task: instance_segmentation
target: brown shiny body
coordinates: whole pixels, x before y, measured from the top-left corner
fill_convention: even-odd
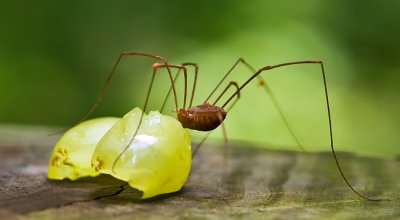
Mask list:
[[[213,130],[219,126],[225,119],[227,114],[225,110],[217,106],[206,103],[205,104],[192,107],[185,109],[179,109],[177,112],[177,117],[180,122],[184,128],[188,128],[194,130],[205,131],[209,131]]]

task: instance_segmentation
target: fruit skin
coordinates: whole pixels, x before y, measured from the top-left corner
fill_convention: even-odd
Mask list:
[[[97,144],[104,135],[120,118],[108,117],[101,118],[93,119],[81,123],[68,130],[58,141],[55,146],[48,165],[48,178],[58,180],[66,179],[75,180],[81,177],[90,176],[94,177],[100,174],[96,171],[91,167],[91,159],[94,151]]]
[[[138,107],[128,113],[111,128],[98,143],[92,158],[92,166],[100,172],[109,174],[117,178],[128,182],[130,186],[143,192],[142,198],[149,198],[161,194],[174,192],[181,189],[189,174],[191,163],[191,155],[190,134],[188,130],[183,128],[181,124],[173,117],[167,116],[154,111],[143,117],[141,125],[137,134],[127,150],[124,150],[128,145],[136,131],[142,112]],[[123,151],[124,152],[116,162],[114,168],[112,169],[114,162]]]

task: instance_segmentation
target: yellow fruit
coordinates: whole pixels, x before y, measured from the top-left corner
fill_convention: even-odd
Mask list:
[[[191,162],[191,155],[190,134],[188,130],[183,128],[181,124],[173,117],[163,115],[158,112],[150,112],[149,115],[144,115],[139,130],[134,138],[131,142],[137,128],[142,112],[139,108],[135,108],[118,121],[104,136],[98,144],[92,158],[92,166],[98,171],[109,174],[117,178],[128,182],[130,186],[143,192],[143,198],[147,198],[166,193],[174,192],[180,190],[187,178],[190,170]]]
[[[100,174],[91,167],[91,159],[94,151],[97,144],[104,135],[120,118],[116,118],[109,117],[105,118],[101,118],[85,121],[70,129],[64,134],[56,144],[50,159],[48,167],[48,178],[59,180],[67,178],[73,180],[86,176],[96,176]]]

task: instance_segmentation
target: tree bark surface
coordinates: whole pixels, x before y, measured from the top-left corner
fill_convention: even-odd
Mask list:
[[[129,187],[123,182],[106,175],[101,175],[94,178],[83,178],[76,181],[52,181],[47,179],[47,165],[56,137],[46,137],[46,128],[13,126],[0,126],[0,219],[155,219],[323,219],[385,219],[400,218],[400,161],[358,156],[354,154],[340,152],[338,156],[343,169],[349,180],[357,190],[371,198],[387,198],[392,201],[371,202],[361,199],[351,192],[339,174],[332,156],[330,152],[314,153],[268,150],[253,147],[247,144],[232,144],[225,160],[222,147],[204,145],[193,160],[190,176],[182,189],[178,192],[144,200],[138,199],[138,191]]]

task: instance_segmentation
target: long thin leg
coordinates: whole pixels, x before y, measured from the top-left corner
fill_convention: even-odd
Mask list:
[[[238,91],[239,88],[238,83],[235,81],[231,81],[221,93],[218,97],[214,102],[213,105],[216,105],[217,103],[221,98],[227,91],[231,86],[235,86]],[[240,93],[238,93],[237,98],[240,98]]]
[[[187,86],[187,69],[185,66],[181,65],[179,65],[169,64],[169,67],[176,68],[178,69],[178,71],[174,78],[174,85],[180,72],[180,70],[182,70],[183,68],[184,80],[184,95],[183,108],[186,108]],[[163,103],[161,107],[160,112],[162,112],[166,104],[168,98],[172,90],[173,86],[171,85],[168,91]],[[158,64],[159,65],[156,65],[157,70],[159,68],[164,68],[167,66],[165,65]]]
[[[184,63],[183,62],[182,66],[193,66],[194,68],[194,78],[193,83],[192,92],[189,105],[189,108],[192,107],[195,91],[197,83],[198,74],[198,70],[199,68],[197,63],[193,63],[188,62]]]
[[[194,97],[196,87],[197,83],[198,71],[198,65],[195,63],[184,63],[180,65],[184,67],[191,66],[193,66],[195,70],[194,74],[193,87],[191,96],[190,101],[189,108],[193,106],[192,105]],[[164,102],[160,111],[161,113],[164,108],[166,104],[168,98],[172,90],[172,85],[167,93],[166,97],[164,100]],[[179,69],[178,72],[175,77],[174,80],[175,83],[179,73]],[[186,91],[185,89],[185,93],[186,95]]]
[[[176,109],[178,106],[176,91],[174,84],[174,79],[172,78],[172,74],[167,61],[164,57],[153,55],[145,53],[135,52],[122,52],[119,56],[117,60],[107,78],[100,91],[95,103],[93,105],[90,109],[76,124],[86,120],[89,116],[93,114],[101,102],[105,93],[105,91],[107,88],[111,80],[114,75],[117,68],[122,58],[128,56],[140,56],[153,58],[159,60],[165,64],[163,65],[167,65],[167,69],[169,76],[172,85],[171,85],[174,95]],[[53,135],[63,132],[68,129],[64,129],[64,130],[59,131],[49,134],[50,136]],[[147,104],[147,100],[145,104],[146,106]]]
[[[222,107],[223,108],[250,82],[259,75],[264,72],[273,69],[281,67],[286,66],[301,64],[319,64],[321,67],[324,86],[325,95],[328,117],[329,130],[330,138],[330,144],[332,153],[338,169],[342,177],[350,189],[356,194],[360,197],[366,200],[371,201],[377,201],[388,200],[386,199],[372,199],[365,196],[360,193],[354,189],[352,185],[349,182],[344,174],[338,161],[336,153],[334,149],[333,135],[332,128],[332,123],[330,109],[326,79],[326,77],[324,67],[322,61],[297,61],[295,62],[291,62],[270,66],[266,66],[260,69],[255,73],[226,101]]]
[[[144,105],[143,110],[143,111],[139,120],[138,126],[135,131],[135,133],[131,137],[127,145],[114,161],[112,167],[112,172],[116,172],[114,170],[116,164],[132,143],[139,130],[141,124],[146,110],[153,83],[154,81],[156,71],[157,73],[158,65],[160,64],[154,64],[153,67],[153,72],[151,78],[150,83]],[[165,58],[148,54],[143,53],[139,53],[123,52],[119,57],[107,81],[108,82],[113,74],[120,61],[123,56],[144,56],[154,58],[159,60],[162,61],[167,69],[173,90],[174,94],[176,108],[178,109],[178,105],[175,86],[174,83],[171,71],[170,66]]]
[[[303,142],[291,124],[288,118],[285,114],[282,107],[279,102],[275,94],[273,93],[271,88],[265,82],[261,75],[256,76],[258,80],[258,84],[263,87],[267,94],[269,94],[271,98],[285,125],[289,131],[292,137],[303,152],[304,151]],[[242,58],[239,58],[224,76],[217,85],[207,98],[205,102],[204,103],[208,101],[222,83],[232,72],[237,66],[237,65],[241,63],[242,64],[248,68],[253,75],[256,71],[251,65]]]
[[[295,129],[294,129],[284,111],[282,106],[278,100],[277,96],[274,94],[272,89],[271,88],[265,81],[261,75],[257,76],[258,81],[258,85],[263,87],[265,91],[269,94],[275,106],[279,113],[281,118],[285,124],[286,127],[289,131],[292,137],[304,153],[305,150],[303,146],[304,146],[304,142],[297,133]],[[257,70],[253,67],[242,58],[238,59],[254,74]]]
[[[293,126],[291,126],[291,123],[285,113],[281,105],[276,96],[273,92],[271,88],[263,81],[260,81],[259,85],[262,86],[263,86],[264,90],[269,94],[281,117],[286,127],[289,131],[292,137],[303,152],[305,151],[304,147],[304,142],[301,138],[297,133]]]
[[[205,141],[209,136],[211,133],[211,131],[208,131],[207,133],[199,143],[197,144],[192,153],[192,158],[194,158],[198,151]]]
[[[221,123],[221,127],[223,132],[224,142],[224,174],[227,168],[227,164],[228,148],[228,138],[226,128],[223,122],[223,120],[222,115],[219,115]]]
[[[122,58],[128,56],[141,56],[153,58],[159,60],[165,64],[163,65],[168,65],[168,64],[167,60],[163,57],[144,53],[132,52],[122,52],[119,56],[117,60],[107,78],[97,98],[95,103],[79,122],[81,122],[85,120],[96,110],[98,106],[101,102],[104,95],[106,89],[115,73],[115,71],[119,64]],[[178,104],[177,99],[175,86],[174,85],[171,71],[169,67],[167,67],[167,70],[172,84],[174,95],[176,108],[178,108]],[[147,105],[147,102],[144,104]]]
[[[204,103],[207,103],[208,101],[211,97],[216,91],[220,86],[222,83],[227,77],[236,67],[240,62],[244,62],[245,61],[241,58],[240,57],[228,71],[220,81],[217,85],[212,91],[209,95],[205,100]]]
[[[164,99],[163,103],[160,109],[160,113],[163,113],[165,107],[171,92],[172,92],[172,86],[170,86],[170,87],[165,98]],[[174,83],[176,83],[178,77],[181,69],[178,69],[178,70],[174,78]]]

